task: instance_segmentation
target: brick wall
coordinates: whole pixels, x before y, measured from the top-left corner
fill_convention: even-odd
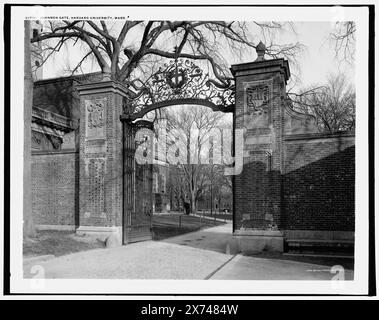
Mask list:
[[[282,220],[283,229],[290,230],[346,231],[354,231],[355,163],[355,155],[354,136],[350,135],[304,135],[300,137],[288,137],[285,141],[285,171],[283,177],[283,197]]]
[[[77,225],[78,205],[78,154],[73,151],[49,152],[34,152],[32,155],[32,208],[36,225],[73,226]]]
[[[284,60],[279,59],[268,61],[262,61],[256,64],[234,65],[236,85],[236,108],[234,118],[235,129],[246,129],[244,136],[244,146],[243,171],[234,177],[234,230],[241,228],[263,228],[270,224],[275,224],[281,227],[281,174],[283,163],[282,142],[284,114],[283,103],[285,96],[285,87],[286,81]],[[254,106],[248,102],[247,88],[255,88],[257,87],[267,87],[267,99],[262,108]]]
[[[80,116],[79,111],[79,99],[78,94],[75,89],[75,86],[73,82],[73,78],[57,78],[59,79],[44,80],[38,81],[34,84],[33,97],[33,105],[38,107],[58,114],[70,118],[76,123]]]
[[[91,83],[90,85],[81,87],[81,97],[80,138],[80,185],[79,189],[80,197],[79,213],[80,219],[80,226],[109,227],[122,227],[122,203],[123,181],[122,177],[123,171],[122,138],[122,124],[119,117],[122,113],[123,97],[117,87],[117,83],[104,81],[99,83]],[[86,112],[86,101],[90,103],[99,99],[104,101],[104,112],[101,127],[103,131],[102,134],[92,133],[88,130],[89,126],[89,116]]]
[[[243,172],[235,177],[235,205],[237,208],[236,213],[240,215],[237,219],[237,228],[242,226],[247,228],[254,227],[259,227],[266,214],[272,214],[272,202],[274,197],[272,197],[273,181],[274,181],[271,169],[271,156],[267,153],[257,151],[248,158],[244,158]]]
[[[92,73],[90,74],[73,76],[41,80],[35,82],[33,92],[33,106],[35,106],[58,114],[69,118],[72,120],[76,129],[80,116],[80,98],[76,87],[78,83],[86,83],[90,81],[96,81],[99,77],[99,73]]]

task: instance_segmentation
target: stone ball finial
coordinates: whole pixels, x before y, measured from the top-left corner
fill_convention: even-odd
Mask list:
[[[262,41],[260,41],[256,48],[257,56],[258,56],[256,60],[257,61],[261,61],[265,60],[264,57],[266,51],[266,47]]]

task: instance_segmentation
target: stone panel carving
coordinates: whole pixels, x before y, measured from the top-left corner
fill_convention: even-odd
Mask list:
[[[85,153],[102,153],[106,152],[107,148],[106,133],[106,106],[107,98],[96,98],[98,99],[85,100],[85,128],[86,134],[85,141]]]
[[[88,117],[88,127],[90,128],[103,127],[104,123],[104,106],[102,102],[100,101],[92,101],[87,105]]]
[[[105,139],[106,115],[106,98],[99,99],[85,100],[85,104],[86,124],[85,123],[86,129],[86,140]]]
[[[101,215],[105,210],[105,185],[106,161],[104,158],[94,158],[90,159],[87,159],[86,163],[89,180],[88,191],[87,200],[88,198],[87,206],[88,212]]]
[[[257,85],[255,86],[246,88],[247,106],[248,110],[252,113],[256,113],[260,114],[263,112],[267,113],[268,105],[268,98],[269,90],[267,85]]]
[[[266,128],[269,126],[271,114],[270,104],[271,96],[271,82],[265,81],[257,81],[253,82],[245,83],[244,121],[244,125],[247,129]]]

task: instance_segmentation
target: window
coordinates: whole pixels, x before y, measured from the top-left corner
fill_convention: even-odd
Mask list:
[[[158,143],[155,143],[154,157],[155,159],[159,159],[158,148]]]
[[[166,177],[163,173],[162,178],[162,188],[161,192],[164,193],[166,193]]]
[[[158,173],[154,173],[153,176],[153,193],[158,193]]]

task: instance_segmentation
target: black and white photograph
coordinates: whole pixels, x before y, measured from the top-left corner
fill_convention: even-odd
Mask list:
[[[367,294],[369,285],[369,150],[368,146],[369,100],[369,8],[365,6],[217,6],[121,5],[39,5],[9,7],[10,61],[9,202],[10,292],[30,294],[205,294]]]

